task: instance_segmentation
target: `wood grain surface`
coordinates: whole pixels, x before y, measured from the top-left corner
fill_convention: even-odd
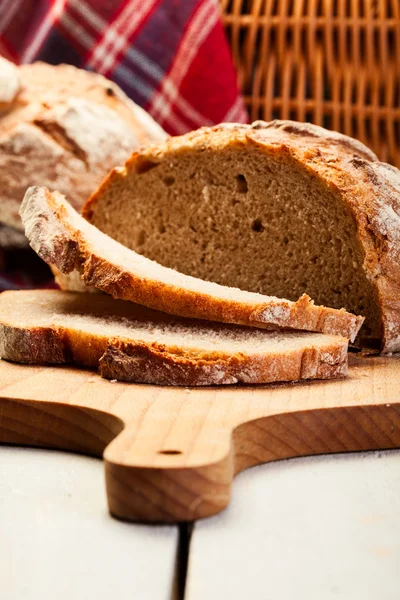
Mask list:
[[[343,380],[250,387],[245,386],[196,389],[161,387],[110,382],[89,371],[60,367],[23,366],[0,361],[0,442],[59,448],[104,457],[108,502],[111,513],[118,518],[142,521],[190,521],[218,513],[228,504],[234,475],[250,466],[283,458],[316,454],[400,447],[400,357],[362,357],[352,356],[349,376]]]

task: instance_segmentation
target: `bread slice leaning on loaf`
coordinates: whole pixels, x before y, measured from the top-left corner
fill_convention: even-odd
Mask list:
[[[128,249],[103,233],[80,216],[60,194],[51,192],[45,188],[29,188],[21,205],[21,215],[27,237],[32,247],[44,261],[59,268],[65,274],[75,269],[79,271],[84,282],[117,298],[131,301],[164,312],[186,317],[265,328],[289,328],[335,334],[354,340],[364,319],[345,312],[314,305],[308,296],[303,296],[296,302],[244,291],[193,278],[162,266]]]
[[[274,121],[270,123],[257,122],[250,126],[229,124],[206,128],[141,149],[127,161],[125,168],[112,172],[84,207],[83,214],[91,223],[124,245],[162,264],[189,275],[250,291],[295,300],[305,292],[318,304],[347,310],[366,317],[358,342],[367,345],[379,344],[384,351],[400,351],[400,171],[382,162],[363,144],[343,135],[312,125],[286,121]]]
[[[70,363],[98,369],[103,377],[130,382],[170,385],[198,386],[242,383],[263,383],[309,379],[341,378],[347,371],[347,340],[336,336],[303,332],[274,332],[184,319],[157,312],[129,302],[117,301],[105,295],[82,294],[52,290],[5,292],[0,295],[0,357],[16,362],[35,364],[55,364]]]

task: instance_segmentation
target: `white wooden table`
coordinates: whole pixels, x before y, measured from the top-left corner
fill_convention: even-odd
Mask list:
[[[178,527],[147,526],[124,523],[111,518],[107,511],[102,464],[100,460],[57,451],[35,450],[0,446],[0,600],[128,600],[169,600],[174,597],[176,587],[175,574],[177,566]]]
[[[399,600],[400,593],[400,451],[289,460],[262,466],[243,473],[236,480],[232,504],[224,513],[194,526],[190,547],[185,600],[225,599],[298,600]],[[76,600],[105,599],[166,600],[184,597],[178,586],[178,527],[148,526],[120,523],[107,515],[101,462],[95,459],[55,451],[33,450],[0,446],[0,596],[2,600]]]
[[[287,460],[255,468],[237,477],[232,503],[225,513],[196,525],[191,545],[186,600],[214,599],[315,600],[400,600],[400,451],[374,453],[341,455]]]

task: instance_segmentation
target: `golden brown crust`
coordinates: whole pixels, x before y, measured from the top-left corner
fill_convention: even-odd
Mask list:
[[[19,327],[6,322],[4,315],[0,324],[0,358],[4,358],[13,362],[28,364],[60,364],[70,362],[68,353],[68,349],[65,345],[64,341],[57,328],[53,327],[39,327],[31,328]]]
[[[8,61],[0,56],[0,113],[9,110],[18,94],[20,92],[21,84],[20,76],[18,68],[15,64]]]
[[[79,209],[109,170],[124,161],[134,149],[141,144],[164,139],[166,135],[150,116],[127,97],[118,86],[100,75],[68,65],[51,65],[39,62],[18,67],[0,58],[0,201],[2,209],[0,221],[17,229],[22,229],[17,209],[28,186],[40,183],[55,189],[59,189],[68,196],[73,205]],[[9,101],[4,111],[2,96]]]
[[[220,385],[243,383],[269,383],[283,381],[298,381],[306,379],[321,379],[338,378],[347,375],[346,347],[329,346],[324,353],[315,348],[306,348],[295,353],[278,355],[267,362],[263,356],[249,358],[241,354],[234,354],[228,358],[201,358],[191,355],[172,353],[160,344],[131,344],[117,340],[111,340],[99,363],[100,374],[106,378],[130,382],[145,383],[160,385],[193,386]]]
[[[400,351],[400,173],[398,169],[380,162],[370,150],[358,141],[335,132],[331,132],[315,125],[284,121],[274,121],[267,123],[258,121],[250,125],[223,124],[211,128],[206,127],[182,136],[170,139],[163,143],[147,147],[133,154],[126,164],[124,170],[112,172],[86,204],[83,210],[84,216],[90,221],[96,209],[97,200],[103,196],[116,179],[142,168],[146,164],[156,164],[173,153],[178,154],[194,148],[199,148],[219,150],[234,147],[255,147],[283,160],[289,157],[295,160],[299,166],[314,177],[318,177],[332,190],[339,193],[357,223],[358,236],[364,252],[363,268],[367,277],[376,288],[380,306],[382,322],[382,350],[386,352]]]
[[[63,197],[44,188],[29,188],[21,206],[21,215],[30,244],[43,260],[57,267],[66,274],[77,268],[87,285],[97,288],[116,298],[127,300],[164,312],[186,317],[265,328],[289,328],[340,335],[354,341],[364,319],[344,311],[314,305],[310,298],[304,295],[296,302],[251,293],[207,282],[180,274],[145,258],[122,246],[86,222],[68,204]]]
[[[66,64],[52,65],[38,61],[32,64],[20,65],[19,70],[23,87],[20,103],[30,102],[32,93],[43,101],[53,105],[55,101],[72,96],[78,96],[102,105],[106,106],[118,114],[135,134],[140,145],[165,139],[167,135],[159,125],[142,108],[137,105],[114,83],[100,74]]]
[[[251,353],[227,349],[221,350],[217,345],[206,348],[202,346],[202,334],[198,322],[178,320],[137,307],[129,311],[120,303],[104,296],[45,290],[33,291],[4,292],[0,297],[0,358],[15,362],[33,364],[55,364],[72,363],[91,368],[99,368],[100,374],[106,378],[130,382],[170,385],[198,386],[243,383],[264,383],[310,379],[322,379],[343,377],[347,372],[347,340],[337,337],[308,334],[278,334],[283,343],[285,338],[303,336],[303,343],[282,351],[275,345],[269,347],[268,338],[276,334],[265,332],[266,345],[264,350],[253,349]],[[102,330],[101,319],[105,313],[113,321],[132,318],[153,319],[152,324],[160,323],[173,332],[175,324],[183,324],[189,337],[198,336],[198,347],[185,343],[184,335],[177,346],[173,340],[168,345],[153,341],[144,342],[136,338],[139,334],[127,327],[125,335],[111,336]],[[218,330],[229,339],[229,326],[217,326]],[[85,322],[80,319],[81,313],[86,315]],[[126,338],[131,330],[131,339]]]

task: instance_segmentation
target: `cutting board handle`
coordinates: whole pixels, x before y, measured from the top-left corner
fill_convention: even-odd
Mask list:
[[[192,411],[185,413],[187,398],[171,389],[160,390],[157,402],[158,410],[163,404],[168,406],[168,414],[148,415],[140,424],[131,422],[107,447],[104,454],[107,496],[111,513],[118,518],[142,521],[162,521],[167,522],[188,521],[218,513],[229,503],[231,486],[234,475],[234,454],[232,444],[232,430],[228,427],[223,427],[212,421],[208,421],[201,407],[196,416]],[[196,401],[196,393],[202,393],[193,390],[190,401]]]
[[[107,493],[110,511],[116,517],[129,520],[174,522],[179,521],[189,521],[214,515],[226,507],[230,500],[233,479],[236,474],[252,466],[280,459],[320,454],[395,448],[400,447],[400,404],[371,406],[370,405],[273,414],[241,424],[233,430],[217,428],[210,424],[204,424],[200,436],[211,441],[218,447],[218,454],[202,464],[197,464],[187,460],[184,452],[178,451],[181,441],[177,435],[176,442],[168,450],[140,452],[136,438],[136,428],[127,428],[114,439],[104,452]],[[158,430],[157,441],[161,441],[163,437]]]
[[[119,519],[166,522],[189,521],[216,514],[229,503],[233,478],[236,473],[254,465],[284,458],[329,453],[395,448],[400,446],[400,357],[367,359],[361,357],[353,360],[349,377],[343,380],[295,385],[194,389],[159,387],[108,382],[91,373],[70,368],[28,367],[0,361],[0,442],[65,449],[104,457],[108,500],[111,513]]]

